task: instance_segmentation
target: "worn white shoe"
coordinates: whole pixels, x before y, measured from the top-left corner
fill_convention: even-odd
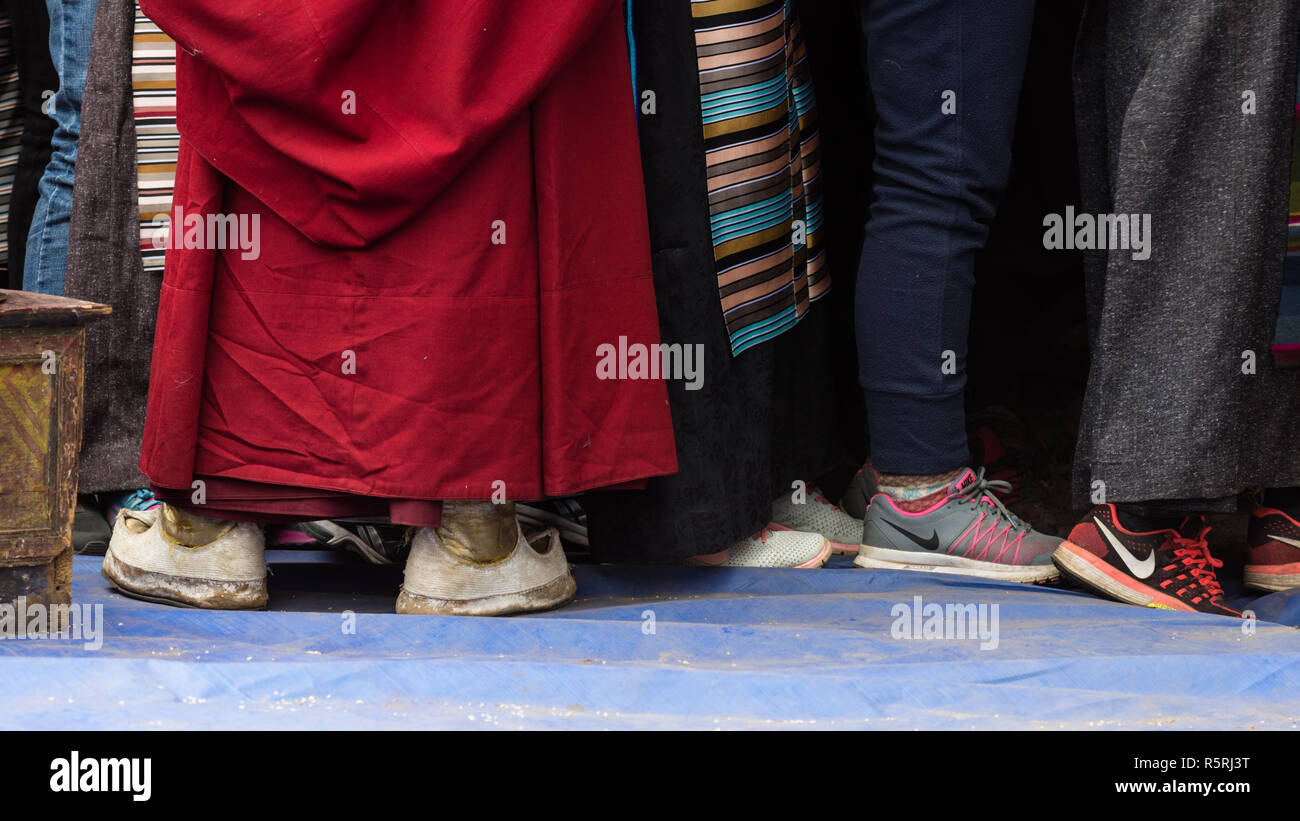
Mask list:
[[[773,529],[773,522],[758,533],[734,544],[725,551],[693,557],[693,563],[709,566],[784,568],[819,568],[825,564],[831,553],[831,545],[825,537],[817,533]]]
[[[530,541],[524,535],[517,522],[513,505],[492,505],[488,503],[448,503],[444,505],[443,524],[438,528],[421,528],[413,538],[396,607],[397,613],[488,616],[540,611],[560,606],[573,598],[577,591],[557,531],[552,527]]]
[[[198,544],[186,544],[174,535],[185,530],[175,522],[195,522],[199,517],[177,516],[176,509],[164,505],[145,511],[123,509],[118,515],[100,572],[121,592],[133,597],[169,604],[212,609],[257,609],[265,607],[268,600],[263,530],[259,525],[205,519],[201,528],[193,533]],[[164,527],[164,517],[171,517],[172,525]]]
[[[773,502],[772,521],[784,529],[819,533],[830,542],[832,553],[854,555],[858,553],[864,529],[864,520],[855,518],[839,507],[830,502],[815,486],[808,486],[806,493],[806,499],[797,505],[787,493]]]

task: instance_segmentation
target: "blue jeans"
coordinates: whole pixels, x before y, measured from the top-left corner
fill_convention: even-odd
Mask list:
[[[46,0],[50,25],[49,43],[51,58],[59,78],[59,87],[53,97],[53,105],[49,113],[56,122],[50,159],[39,182],[39,197],[28,236],[23,281],[23,290],[58,295],[63,295],[78,138],[80,133],[82,100],[90,54],[91,40],[97,0]]]
[[[974,279],[975,253],[982,247],[1008,177],[1017,104],[1026,64],[1034,0],[860,0],[864,63],[875,115],[872,201],[859,268],[855,309],[860,368],[867,409],[872,463],[881,473],[932,474],[960,468],[969,462],[964,415],[965,362]]]

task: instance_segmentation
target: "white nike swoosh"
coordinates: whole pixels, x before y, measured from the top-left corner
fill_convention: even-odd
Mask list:
[[[1268,538],[1290,545],[1295,547],[1300,548],[1300,540],[1291,539],[1286,537],[1270,534],[1268,534]]]
[[[1155,572],[1155,553],[1154,549],[1144,561],[1139,561],[1129,552],[1118,538],[1095,516],[1094,521],[1101,532],[1118,554],[1131,573],[1138,579],[1147,579]]]

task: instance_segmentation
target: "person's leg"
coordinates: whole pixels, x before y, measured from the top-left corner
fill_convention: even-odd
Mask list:
[[[1075,460],[1075,498],[1092,504],[1053,557],[1065,576],[1100,594],[1138,605],[1240,616],[1224,602],[1207,541],[1204,513],[1235,511],[1237,494],[1250,484],[1287,484],[1295,477],[1293,450],[1270,419],[1295,406],[1295,383],[1262,355],[1256,368],[1243,369],[1241,355],[1266,349],[1280,288],[1286,224],[1267,216],[1284,214],[1292,111],[1294,77],[1300,10],[1287,0],[1261,0],[1249,6],[1205,0],[1172,4],[1154,0],[1089,0],[1075,55],[1076,120],[1079,125],[1083,214],[1129,214],[1149,221],[1147,254],[1105,247],[1085,252],[1089,281],[1092,362]],[[1252,565],[1267,557],[1285,565],[1285,550],[1262,550],[1267,533],[1292,538],[1285,514],[1259,516],[1252,523]],[[1242,98],[1242,89],[1265,104],[1246,116],[1223,119],[1202,116],[1206,100]]]
[[[1009,171],[1015,118],[1027,53],[1034,5],[1032,0],[1002,0],[976,4],[946,0],[861,0],[866,71],[876,115],[873,195],[862,253],[856,295],[856,319],[862,382],[865,392],[873,463],[887,486],[892,476],[950,478],[969,461],[963,405],[966,354],[975,254],[984,243]]]
[[[48,14],[43,4],[22,0],[6,0],[5,8],[10,17],[15,59],[19,77],[19,101],[22,125],[21,147],[15,171],[8,219],[9,277],[3,288],[22,289],[26,242],[39,196],[39,181],[49,160],[55,122],[42,110],[47,92],[52,95],[59,83],[48,49],[49,31]]]
[[[949,0],[862,0],[860,7],[866,72],[876,118],[873,192],[856,289],[856,327],[873,465],[878,472],[880,491],[867,510],[862,545],[855,563],[867,567],[899,567],[1036,582],[1057,575],[1048,558],[1058,541],[1031,531],[992,495],[1007,488],[970,471],[963,403],[966,353],[976,253],[984,243],[1009,171],[1017,104],[1026,61],[1034,6],[1033,0],[1001,0],[978,4]]]
[[[59,87],[54,96],[53,116],[57,124],[53,135],[51,155],[39,185],[39,196],[27,242],[23,282],[24,290],[59,295],[63,294],[77,146],[80,130],[80,108],[90,54],[90,46],[97,0],[47,0],[50,22],[50,53],[59,77]]]
[[[1236,496],[1211,499],[1201,498],[1154,500],[1136,502],[1118,502],[1115,506],[1124,525],[1128,527],[1144,527],[1150,529],[1161,527],[1178,527],[1183,520],[1190,516],[1201,516],[1209,513],[1226,512],[1236,508]]]

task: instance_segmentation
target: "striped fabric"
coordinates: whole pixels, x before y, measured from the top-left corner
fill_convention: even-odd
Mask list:
[[[20,100],[18,72],[13,49],[12,32],[9,17],[0,10],[0,268],[6,268],[8,263],[8,221],[9,209],[20,151],[23,127]],[[1,277],[0,287],[7,287]]]
[[[162,275],[165,250],[154,246],[155,216],[170,213],[173,193],[179,140],[176,122],[175,43],[144,15],[137,5],[133,40],[132,75],[134,114],[137,139],[139,210],[142,260],[145,272]]]
[[[692,0],[708,180],[709,210],[721,305],[734,356],[791,328],[830,287],[823,245],[820,151],[815,103],[804,43],[790,0]]]

